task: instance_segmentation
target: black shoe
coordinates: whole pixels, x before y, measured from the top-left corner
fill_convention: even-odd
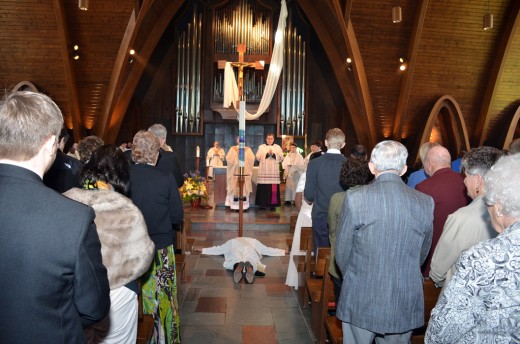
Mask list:
[[[245,266],[244,262],[239,262],[241,263],[237,263],[234,270],[233,279],[235,283],[236,283],[240,282],[243,276],[244,264]]]
[[[252,264],[249,262],[245,262],[246,272],[246,279],[247,283],[252,284],[254,281],[254,273]]]

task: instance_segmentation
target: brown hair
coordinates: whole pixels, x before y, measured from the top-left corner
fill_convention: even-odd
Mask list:
[[[86,137],[79,141],[77,148],[78,153],[81,161],[85,163],[89,161],[91,157],[93,152],[98,148],[104,145],[104,141],[100,138],[96,136],[92,135]]]
[[[134,137],[132,147],[132,160],[136,163],[147,164],[151,164],[155,165],[159,154],[160,142],[158,138],[152,132],[141,130]]]
[[[6,95],[4,102],[0,107],[0,158],[18,161],[26,161],[34,157],[39,151],[45,142],[54,134],[57,142],[63,123],[63,117],[61,112],[57,105],[47,96],[41,93],[26,91],[18,91]]]

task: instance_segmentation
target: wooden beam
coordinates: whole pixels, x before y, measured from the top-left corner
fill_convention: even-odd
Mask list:
[[[519,58],[516,56],[509,56],[509,51],[513,42],[515,33],[520,22],[520,1],[512,1],[512,9],[507,11],[509,13],[504,27],[503,32],[500,36],[502,38],[497,49],[496,55],[492,65],[484,96],[482,105],[477,124],[471,139],[471,144],[481,146],[485,143],[487,131],[492,117],[490,110],[492,104],[493,104],[507,58]]]
[[[67,89],[68,89],[69,93],[70,108],[72,117],[74,142],[78,142],[82,137],[81,116],[78,97],[78,93],[76,81],[71,61],[70,52],[70,42],[66,17],[62,0],[53,0],[53,4],[56,17],[56,21],[60,38],[60,43]]]
[[[353,0],[346,0],[344,14],[344,19],[345,23],[348,23],[350,21],[350,17],[352,6],[352,4]]]
[[[350,113],[355,131],[359,142],[369,147],[373,147],[375,145],[377,138],[374,125],[372,107],[365,74],[360,52],[356,41],[354,32],[351,24],[349,23],[347,28],[343,19],[343,13],[339,7],[337,1],[334,1],[334,9],[331,9],[331,15],[335,16],[337,20],[341,20],[342,36],[347,44],[347,55],[343,56],[339,52],[336,43],[331,39],[331,35],[321,17],[316,14],[316,2],[311,0],[298,2],[307,16],[322,44],[332,66],[337,81]],[[355,99],[348,80],[346,64],[345,60],[347,56],[352,56],[356,81],[360,89],[361,99]],[[317,6],[322,6],[321,1]]]
[[[408,64],[406,72],[401,82],[401,85],[396,114],[394,122],[393,135],[394,140],[401,141],[402,132],[403,126],[407,118],[407,111],[414,71],[420,44],[421,36],[423,30],[428,4],[428,0],[421,0],[418,13],[416,15],[412,30],[412,34],[410,44],[408,51]],[[417,144],[420,145],[422,141]]]
[[[138,52],[138,57],[134,63],[121,91],[117,97],[114,95],[110,102],[112,109],[106,119],[109,126],[104,131],[104,137],[106,142],[115,142],[118,133],[126,112],[134,94],[135,90],[151,56],[164,31],[169,24],[175,14],[185,1],[169,1],[158,17],[153,28],[147,34],[147,39],[142,47],[135,47]],[[141,10],[132,35],[135,39],[147,14],[156,15],[154,5],[146,6],[146,2]],[[122,74],[118,72],[120,80]]]

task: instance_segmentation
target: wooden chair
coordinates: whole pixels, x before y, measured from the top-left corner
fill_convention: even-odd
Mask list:
[[[315,267],[311,274],[310,260],[314,260],[310,258],[306,267],[305,291],[304,292],[304,309],[309,302],[312,305],[320,302],[321,298],[321,293],[323,286],[323,278],[328,272],[325,268],[327,256],[330,260],[331,248],[329,247],[318,247],[315,259]],[[312,251],[312,246],[308,248],[307,256],[309,259]]]
[[[425,332],[427,328],[431,313],[436,304],[441,292],[441,288],[436,287],[431,279],[425,278],[423,283],[424,301],[424,311],[425,323],[423,327],[414,330],[412,333],[411,344],[420,344],[424,343]]]

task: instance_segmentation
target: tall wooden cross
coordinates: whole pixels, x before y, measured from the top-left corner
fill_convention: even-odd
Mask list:
[[[237,51],[239,55],[239,58],[237,62],[229,62],[234,67],[238,67],[238,86],[239,100],[243,100],[243,69],[248,67],[252,68],[253,67],[258,70],[264,70],[264,65],[263,61],[248,62],[244,62],[244,54],[246,50],[246,44],[237,44]],[[218,69],[224,69],[227,61],[223,60],[218,60]]]

